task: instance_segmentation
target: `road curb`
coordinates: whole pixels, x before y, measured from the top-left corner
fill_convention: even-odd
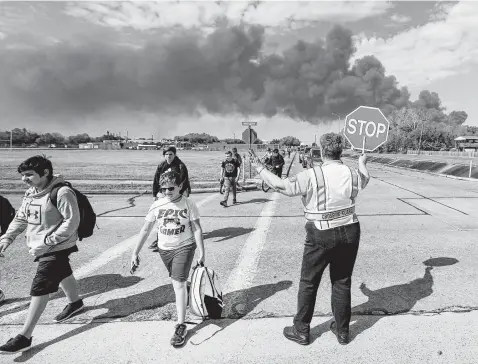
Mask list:
[[[478,179],[474,178],[461,177],[457,176],[449,175],[441,173],[437,173],[411,168],[392,165],[389,163],[386,164],[369,160],[368,163],[372,163],[390,168],[394,168],[399,169],[412,171],[437,176],[449,178],[459,180],[461,180],[473,182],[478,182]],[[357,158],[355,158],[351,156],[343,157],[345,159],[354,160],[352,161],[357,161]],[[451,164],[441,170],[450,168],[454,166],[455,165]],[[401,158],[395,158],[391,163],[395,161],[400,159],[405,160]]]
[[[99,190],[84,188],[80,188],[81,192],[86,194],[93,195],[106,195],[123,194],[127,195],[132,194],[152,194],[152,190],[148,189],[123,189]],[[191,194],[210,193],[219,192],[219,187],[213,187],[211,188],[194,188],[191,190]],[[24,194],[27,189],[0,189],[0,194]],[[242,187],[241,189],[238,189],[238,192],[244,191],[248,191],[257,190],[259,187],[255,184],[251,184]]]

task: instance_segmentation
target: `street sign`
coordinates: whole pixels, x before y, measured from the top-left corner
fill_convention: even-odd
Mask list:
[[[242,125],[247,126],[257,126],[258,123],[256,122],[242,122]]]
[[[243,133],[242,134],[242,140],[247,144],[253,144],[257,139],[257,134],[255,130],[249,127],[250,128],[245,129]]]
[[[366,151],[373,151],[386,142],[388,138],[389,122],[379,108],[361,106],[346,116],[345,121],[344,135],[350,143],[354,149],[363,149]]]

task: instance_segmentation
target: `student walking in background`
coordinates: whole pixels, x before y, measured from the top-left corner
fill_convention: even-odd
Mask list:
[[[282,177],[283,165],[284,167],[285,162],[283,156],[279,154],[279,150],[277,148],[272,151],[272,155],[265,161],[265,163],[271,166],[271,171],[280,178]]]
[[[355,210],[356,199],[359,191],[366,187],[369,180],[369,174],[366,167],[367,155],[360,155],[357,169],[347,166],[341,160],[343,141],[342,136],[333,132],[321,136],[320,145],[323,162],[322,166],[316,166],[284,180],[266,169],[252,150],[250,152],[253,164],[262,179],[273,188],[287,196],[301,196],[304,207],[306,235],[298,294],[298,308],[292,326],[284,328],[284,337],[303,345],[309,344],[310,325],[315,307],[317,292],[324,269],[329,266],[332,289],[332,310],[334,318],[330,328],[337,338],[340,344],[347,344],[349,340],[349,327],[351,316],[351,288],[352,274],[359,246],[360,236],[360,227]]]
[[[139,253],[157,221],[159,227],[157,237],[159,254],[168,271],[171,278],[176,298],[177,320],[170,343],[174,347],[182,346],[185,342],[187,331],[185,320],[187,300],[187,280],[195,253],[196,247],[199,247],[198,263],[205,263],[205,255],[199,211],[194,201],[179,193],[182,188],[180,175],[173,171],[167,171],[160,176],[159,184],[162,195],[151,206],[145,218],[145,222],[140,232],[137,243],[132,255],[131,264],[133,273],[140,263]]]
[[[239,179],[240,173],[240,165],[238,161],[233,158],[231,150],[225,153],[226,158],[221,164],[221,171],[220,180],[224,182],[225,187],[224,198],[220,203],[223,207],[227,207],[227,205],[230,189],[232,186],[233,200],[233,204],[237,204],[236,193],[236,180]]]
[[[239,170],[241,169],[242,163],[242,158],[238,152],[236,147],[235,147],[233,148],[232,149],[232,153],[233,157],[239,164]],[[239,181],[239,177],[237,177],[236,180],[236,186],[239,187],[240,187]]]
[[[191,192],[191,188],[190,184],[188,171],[186,166],[179,158],[176,154],[177,150],[173,145],[163,150],[164,161],[158,165],[154,178],[152,190],[153,190],[153,194],[154,200],[161,196],[159,181],[163,173],[167,171],[173,171],[179,174],[182,187],[181,186],[180,192],[183,196],[188,197]],[[157,239],[148,247],[155,252],[158,252],[157,243]]]
[[[18,172],[22,175],[22,179],[29,187],[24,196],[21,206],[6,232],[0,239],[0,253],[4,253],[16,238],[20,234],[26,229],[26,239],[30,254],[34,256],[34,261],[38,263],[37,271],[32,283],[30,294],[31,300],[25,323],[19,334],[0,347],[0,351],[12,353],[27,350],[32,344],[32,333],[48,302],[50,294],[57,292],[60,286],[63,290],[69,302],[62,312],[55,317],[55,322],[62,322],[80,312],[84,307],[83,302],[78,295],[78,285],[71,268],[68,255],[78,251],[76,243],[78,236],[77,232],[80,221],[80,214],[75,193],[67,185],[59,188],[57,198],[57,207],[53,206],[50,197],[52,189],[58,184],[65,181],[60,175],[53,175],[53,168],[51,162],[43,156],[35,156],[26,160],[19,165]]]

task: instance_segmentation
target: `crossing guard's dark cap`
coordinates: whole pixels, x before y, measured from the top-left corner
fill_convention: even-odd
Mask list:
[[[164,155],[168,152],[173,152],[176,156],[176,151],[177,151],[175,147],[173,146],[172,146],[168,147],[169,148],[163,150],[163,155]]]
[[[279,151],[276,147],[273,151],[274,153],[278,153]]]

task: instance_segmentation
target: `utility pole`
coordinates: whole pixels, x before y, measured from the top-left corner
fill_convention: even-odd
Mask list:
[[[252,149],[251,143],[252,139],[252,132],[251,125],[248,126],[249,130],[249,149]],[[250,174],[250,178],[252,178],[252,168],[250,158],[249,159],[249,166]]]
[[[421,132],[419,142],[418,149],[418,153],[416,154],[420,154],[420,150],[421,146],[422,138],[424,123],[422,122]]]
[[[12,151],[12,145],[13,137],[13,133],[11,129],[10,132],[10,151]]]

